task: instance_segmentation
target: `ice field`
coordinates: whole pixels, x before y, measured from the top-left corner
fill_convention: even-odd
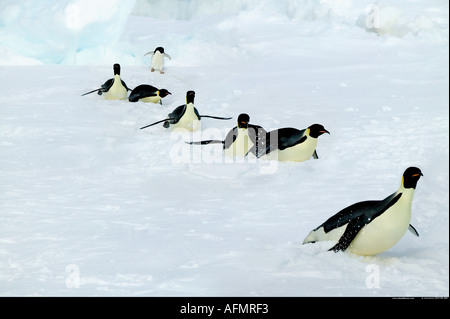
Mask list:
[[[14,1],[3,1],[0,16],[0,296],[365,296],[373,297],[412,296],[448,297],[449,293],[449,33],[449,5],[447,1],[406,0],[396,1],[231,0],[163,1]],[[423,172],[413,199],[411,224],[419,231],[419,238],[407,232],[396,246],[371,258],[327,251],[329,243],[301,244],[309,232],[341,209],[361,200],[383,199],[398,189],[405,168],[417,165]],[[332,134],[319,136],[317,151],[319,158],[300,163],[268,161],[251,158],[230,161],[222,156],[221,145],[189,145],[184,142],[203,139],[222,139],[234,125],[240,112],[250,114],[250,122],[271,129],[283,127],[305,128],[319,122]],[[172,93],[159,104],[108,100],[96,94],[81,96],[113,76],[112,64],[121,63],[121,77],[131,89],[143,83],[167,89]],[[227,121],[204,118],[200,131],[176,133],[159,126],[138,128],[163,118],[177,106],[184,103],[187,90],[196,91],[195,105],[202,114],[234,117]],[[151,57],[143,55],[161,45],[172,58],[165,62],[165,74],[150,71]]]

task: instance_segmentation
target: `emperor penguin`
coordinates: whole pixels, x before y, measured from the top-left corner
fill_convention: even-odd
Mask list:
[[[251,153],[256,156],[258,156],[258,152],[265,149],[265,140],[267,133],[265,129],[260,126],[249,123],[250,119],[249,114],[243,113],[238,116],[237,122],[237,126],[231,129],[227,134],[224,140],[208,140],[192,142],[188,144],[198,145],[217,144],[223,144],[223,148],[225,156],[233,158],[236,157],[244,157]]]
[[[134,102],[141,101],[146,102],[157,103],[159,102],[162,106],[162,98],[166,97],[167,95],[172,94],[168,90],[164,89],[157,89],[156,87],[146,84],[142,84],[133,89],[130,94],[128,98],[130,102]]]
[[[408,229],[416,236],[419,236],[415,228],[410,224],[411,216],[411,208],[414,192],[418,181],[423,174],[419,168],[415,167],[409,167],[404,172],[399,190],[382,200],[375,200],[359,202],[349,206],[343,209],[310,232],[302,244],[320,241],[331,241],[336,244],[328,250],[336,252],[341,251],[349,251],[352,253],[365,256],[379,254],[391,248],[401,239]]]
[[[207,115],[200,115],[198,111],[194,106],[195,92],[191,90],[186,92],[186,104],[181,105],[177,107],[170,113],[169,113],[167,118],[153,123],[140,128],[143,129],[154,125],[159,123],[164,122],[163,126],[166,128],[170,128],[173,130],[180,130],[195,131],[199,129],[200,125],[200,120],[204,117],[217,119],[224,120],[228,120],[232,118],[230,117],[225,118]]]
[[[314,124],[305,129],[299,130],[291,127],[278,129],[271,131],[267,134],[266,140],[267,144],[265,152],[261,152],[258,156],[267,159],[274,159],[280,161],[291,161],[300,162],[308,160],[312,157],[316,159],[318,158],[316,150],[318,139],[318,137],[325,133],[331,134],[320,124]]]
[[[121,79],[120,75],[121,67],[117,63],[113,65],[114,77],[108,80],[99,88],[83,94],[81,95],[83,96],[97,91],[98,95],[103,95],[105,99],[110,100],[122,100],[127,98],[127,92],[131,90],[127,86],[125,82]]]
[[[166,73],[163,71],[164,65],[164,58],[169,58],[167,59],[171,60],[171,58],[168,54],[164,52],[164,48],[162,47],[158,47],[153,51],[151,51],[144,54],[145,55],[152,55],[151,72],[158,71],[162,74]]]

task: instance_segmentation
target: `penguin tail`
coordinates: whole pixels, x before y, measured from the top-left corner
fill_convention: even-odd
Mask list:
[[[185,142],[188,144],[195,145],[199,145],[216,144],[224,144],[225,142],[221,140],[206,140],[202,141],[188,142]]]

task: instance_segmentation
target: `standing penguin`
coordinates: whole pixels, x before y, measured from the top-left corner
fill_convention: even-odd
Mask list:
[[[179,106],[169,113],[167,118],[153,123],[140,128],[143,129],[154,125],[159,123],[164,122],[163,126],[166,128],[181,129],[191,131],[196,131],[200,126],[200,119],[204,117],[217,119],[224,120],[228,120],[232,117],[226,118],[207,115],[200,115],[198,111],[194,106],[195,91],[188,91],[186,94],[186,104]]]
[[[164,58],[169,58],[167,59],[172,60],[170,56],[164,52],[164,48],[162,47],[158,47],[153,51],[151,51],[144,54],[145,56],[152,54],[151,72],[158,71],[162,74],[166,73],[163,71],[164,65]]]
[[[267,146],[265,152],[261,152],[260,156],[265,156],[265,158],[275,159],[281,161],[293,161],[300,162],[308,160],[312,157],[316,159],[318,158],[316,150],[317,142],[317,138],[324,133],[330,134],[321,124],[313,124],[306,129],[300,130],[293,128],[283,128],[271,131],[266,136]]]
[[[145,102],[158,103],[162,104],[161,99],[165,97],[170,94],[171,94],[168,90],[164,89],[157,89],[157,88],[150,85],[144,84],[142,84],[133,89],[130,94],[129,99],[130,102],[134,102],[141,101]]]
[[[258,153],[261,149],[265,150],[265,140],[267,133],[265,129],[257,125],[249,124],[250,118],[248,114],[243,113],[238,116],[237,122],[237,126],[230,130],[223,141],[221,140],[208,140],[192,142],[188,144],[196,145],[219,144],[223,144],[224,154],[229,157],[242,157],[251,153],[258,157]]]
[[[122,100],[127,98],[127,91],[132,90],[127,87],[125,82],[121,79],[120,74],[121,68],[119,64],[114,64],[113,67],[114,74],[114,78],[108,80],[98,89],[82,94],[82,96],[92,93],[97,91],[98,95],[103,95],[105,99],[110,100]]]
[[[329,250],[335,252],[347,250],[358,255],[374,255],[383,252],[392,247],[401,239],[408,229],[415,235],[419,236],[414,227],[410,225],[411,213],[411,205],[415,189],[418,181],[423,174],[419,168],[414,167],[410,167],[405,170],[403,175],[401,184],[398,190],[394,193],[382,200],[358,202],[340,211],[322,224],[310,232],[302,244],[320,241],[332,241],[337,243]]]

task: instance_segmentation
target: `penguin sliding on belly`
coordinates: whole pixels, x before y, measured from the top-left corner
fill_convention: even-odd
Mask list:
[[[133,89],[130,94],[129,99],[130,102],[136,102],[140,101],[145,102],[157,103],[159,102],[162,106],[162,102],[161,99],[165,97],[170,94],[171,94],[168,90],[164,89],[159,90],[155,87],[146,84],[142,84]]]
[[[312,157],[316,159],[318,158],[316,150],[317,142],[317,138],[324,133],[330,134],[321,124],[313,124],[306,129],[300,130],[293,128],[283,128],[271,131],[266,136],[267,146],[265,151],[258,155],[265,159],[274,159],[280,161],[293,161],[300,162],[308,160]]]
[[[120,69],[121,69],[119,64],[114,64],[113,67],[114,74],[114,78],[108,80],[98,89],[93,90],[89,92],[82,94],[82,96],[95,92],[99,95],[103,95],[105,99],[110,100],[122,100],[127,98],[127,92],[132,90],[127,87],[125,82],[120,78]]]
[[[358,255],[374,255],[385,251],[392,247],[401,239],[408,229],[416,236],[419,236],[414,227],[410,225],[411,213],[411,205],[415,189],[418,181],[423,174],[419,168],[414,167],[410,167],[405,170],[400,187],[396,192],[382,200],[358,202],[340,211],[322,224],[310,232],[302,244],[320,241],[332,241],[337,243],[329,250],[334,252],[343,251],[349,251]]]
[[[153,51],[147,52],[144,56],[148,55],[152,55],[151,72],[158,71],[162,74],[166,73],[163,71],[164,65],[164,58],[169,58],[167,59],[172,60],[170,56],[164,52],[164,48],[162,47],[158,47]]]
[[[265,149],[265,140],[267,133],[261,126],[250,124],[249,123],[250,118],[248,114],[243,113],[238,116],[237,122],[237,126],[230,130],[223,141],[221,140],[208,140],[192,142],[187,143],[193,145],[223,144],[224,154],[229,157],[242,157],[251,153],[257,156],[260,149]]]
[[[179,129],[191,131],[196,131],[200,126],[200,118],[211,118],[223,120],[228,120],[232,118],[230,117],[226,118],[207,115],[200,115],[198,111],[194,106],[195,91],[188,91],[186,94],[186,104],[179,106],[169,113],[167,118],[153,123],[140,128],[143,129],[154,125],[159,123],[164,122],[163,126],[166,128]]]

